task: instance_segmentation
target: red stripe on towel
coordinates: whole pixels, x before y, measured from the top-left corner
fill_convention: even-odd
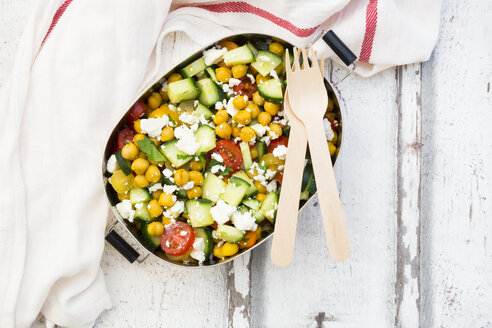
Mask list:
[[[310,36],[317,30],[318,26],[313,27],[309,28],[300,28],[294,25],[288,21],[277,16],[263,9],[256,7],[245,2],[226,2],[222,3],[184,6],[177,8],[190,7],[198,8],[217,13],[248,13],[264,18],[285,29],[289,31],[295,35],[299,37],[306,37]]]
[[[377,6],[378,0],[370,0],[366,10],[366,24],[365,33],[359,58],[360,61],[364,62],[368,62],[370,59],[372,51],[373,43],[377,25]]]
[[[41,47],[42,47],[44,43],[56,25],[68,6],[72,3],[73,0],[66,0],[57,10],[54,15],[52,21],[48,30],[42,42]]]

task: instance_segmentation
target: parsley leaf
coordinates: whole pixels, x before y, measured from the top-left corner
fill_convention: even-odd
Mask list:
[[[137,143],[142,151],[146,153],[148,157],[149,160],[156,162],[163,162],[167,161],[163,154],[159,151],[153,142],[146,136],[142,140],[138,140]]]
[[[221,171],[217,172],[217,174],[225,176],[230,174],[231,172],[232,174],[232,168],[226,167],[227,168],[223,171]]]
[[[177,154],[176,157],[177,155],[177,159],[183,159],[185,160],[189,158],[190,156],[191,155],[187,155]]]

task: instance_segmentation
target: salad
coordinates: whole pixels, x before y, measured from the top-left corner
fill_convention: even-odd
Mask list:
[[[106,169],[108,180],[119,201],[114,205],[120,216],[138,228],[145,246],[160,256],[164,256],[173,261],[200,265],[216,263],[253,246],[271,233],[275,220],[289,135],[289,123],[282,106],[286,82],[284,65],[285,45],[272,39],[263,38],[235,41],[223,41],[204,51],[185,66],[169,74],[134,104],[125,117],[125,123],[120,125],[113,150],[107,160]],[[337,101],[331,96],[324,121],[326,135],[333,160],[339,148],[341,127]],[[314,176],[308,156],[304,173],[301,199],[306,200],[315,192]]]

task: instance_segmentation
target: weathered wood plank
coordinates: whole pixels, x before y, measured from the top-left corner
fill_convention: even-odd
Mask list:
[[[231,263],[227,264],[227,281],[228,303],[228,327],[233,328],[247,328],[251,326],[251,263],[252,263],[251,252],[242,256]]]
[[[492,194],[492,128],[492,98],[490,88],[492,77],[492,35],[489,23],[492,19],[492,1],[474,2],[453,0],[443,2],[440,38],[430,61],[423,64],[423,140],[422,211],[421,260],[422,314],[421,327],[492,327],[492,246],[490,240],[492,233],[492,204],[490,198]]]
[[[397,124],[395,70],[391,69],[370,79],[363,79],[353,76],[344,81],[340,86],[345,107],[343,114],[344,121],[343,144],[335,170],[352,246],[352,257],[344,263],[335,263],[329,257],[325,244],[318,206],[309,207],[300,215],[296,241],[296,248],[293,262],[287,268],[277,268],[271,262],[269,256],[270,244],[255,250],[253,255],[252,276],[252,327],[389,327],[395,325],[394,298],[396,239],[396,150]]]
[[[395,327],[418,327],[420,314],[420,225],[421,213],[420,206],[421,184],[421,146],[422,142],[421,125],[422,106],[421,101],[421,64],[397,67],[396,79],[398,92],[397,99],[398,122],[397,171],[397,261],[395,291],[396,314]]]

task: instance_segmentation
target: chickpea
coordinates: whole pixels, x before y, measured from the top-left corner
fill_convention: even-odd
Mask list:
[[[226,139],[230,138],[231,132],[232,134],[232,129],[228,123],[226,122],[222,122],[220,125],[216,126],[216,134],[221,138]]]
[[[147,100],[148,105],[151,109],[155,109],[159,107],[161,105],[162,101],[162,96],[157,92],[153,92],[149,97]]]
[[[162,118],[166,113],[166,109],[167,105],[163,105],[153,110],[148,116],[150,118]]]
[[[233,120],[240,124],[245,125],[249,124],[251,122],[252,116],[250,112],[246,110],[240,110],[235,116],[234,114]]]
[[[164,231],[164,227],[162,223],[160,222],[153,222],[148,225],[148,231],[149,235],[154,236],[161,237]]]
[[[139,119],[135,121],[134,124],[134,129],[139,135],[142,131],[141,126],[141,120]]]
[[[194,182],[194,186],[201,186],[203,183],[203,177],[201,173],[201,172],[193,170],[189,172],[189,180]]]
[[[268,78],[270,77],[265,77],[260,74],[257,74],[256,77],[256,84],[258,85],[270,79]]]
[[[258,151],[256,147],[254,147],[250,149],[250,153],[253,160],[254,159],[258,158]]]
[[[232,135],[235,139],[236,138],[240,136],[241,128],[240,128],[236,126],[232,128]]]
[[[245,76],[247,72],[248,67],[245,65],[238,64],[240,65],[236,65],[232,66],[231,71],[234,78],[239,79]]]
[[[273,116],[277,114],[280,109],[280,105],[272,103],[267,101],[267,102],[264,103],[264,108],[265,112],[266,112]]]
[[[285,51],[284,46],[277,42],[272,42],[269,47],[269,51],[279,56],[283,56]]]
[[[213,122],[217,125],[218,125],[224,122],[227,122],[229,118],[229,116],[226,110],[220,110],[214,115],[213,120]]]
[[[150,140],[154,143],[156,147],[158,147],[163,143],[156,137],[149,137],[149,141]]]
[[[269,135],[271,139],[275,139],[281,136],[283,131],[282,132],[282,128],[277,124],[273,123],[269,125],[270,130],[268,131],[268,135]]]
[[[233,255],[237,253],[239,250],[239,246],[236,244],[234,244],[227,242],[223,245],[223,255],[224,257],[228,257]]]
[[[118,194],[118,198],[121,202],[122,201],[126,199],[129,199],[130,197],[128,192],[124,193],[118,193],[117,196]]]
[[[132,162],[131,169],[137,174],[144,175],[147,170],[147,169],[149,166],[149,162],[145,159],[141,158],[137,158]]]
[[[168,217],[164,217],[164,215],[162,219],[162,224],[165,226],[170,224],[172,221],[172,219]]]
[[[256,137],[256,134],[254,130],[250,127],[246,126],[241,129],[240,136],[241,140],[248,143]]]
[[[202,195],[202,191],[201,187],[197,186],[196,186],[188,190],[187,191],[187,197],[190,199],[195,199],[201,196]]]
[[[233,49],[238,48],[238,45],[235,43],[231,41],[222,41],[221,43],[220,41],[220,46],[223,47],[227,48],[228,51]]]
[[[139,188],[144,188],[148,186],[149,185],[149,181],[146,179],[145,175],[139,174],[141,175],[136,175],[134,179],[134,187]]]
[[[163,206],[164,207],[171,207],[175,204],[176,200],[176,196],[172,194],[168,194],[163,192],[160,196],[159,199],[159,204]]]
[[[166,142],[170,141],[174,139],[174,129],[171,127],[164,127],[161,133],[161,140],[162,142]]]
[[[216,245],[215,244],[213,251],[214,256],[218,258],[222,258],[224,257],[223,250],[223,245],[219,247]]]
[[[189,180],[189,175],[187,171],[183,169],[180,169],[176,171],[174,175],[175,183],[178,186],[182,186],[186,184]]]
[[[146,179],[150,182],[151,182],[155,183],[159,181],[161,176],[161,173],[158,167],[154,165],[150,165],[147,170],[145,174]]]
[[[180,73],[175,73],[173,74],[169,77],[167,82],[169,83],[167,84],[172,83],[183,79],[183,78]]]
[[[248,103],[248,97],[246,96],[238,96],[234,98],[232,104],[233,102],[234,107],[239,110],[245,108]]]
[[[147,204],[148,211],[151,217],[154,218],[160,216],[162,213],[163,212],[162,207],[159,203],[158,200],[152,199],[153,200],[149,201],[148,206]]]
[[[157,190],[153,192],[152,193],[152,198],[156,200],[159,200],[160,196],[163,192],[163,190]]]
[[[262,193],[258,193],[256,196],[256,200],[257,200],[261,202],[263,202],[266,198],[266,194]]]
[[[254,181],[254,184],[257,189],[258,189],[258,193],[265,194],[266,194],[267,191],[266,186],[265,186],[258,181]]]
[[[124,145],[121,151],[121,153],[124,159],[131,160],[131,161],[137,158],[139,151],[137,146],[133,143],[126,143],[128,144]]]
[[[266,112],[261,112],[258,117],[258,122],[264,126],[266,126],[271,123],[272,118],[270,114]]]
[[[193,160],[189,162],[189,166],[190,170],[197,171],[202,171],[203,169],[203,165],[200,161]]]
[[[145,135],[140,133],[139,133],[135,135],[133,139],[133,141],[138,147],[138,143],[137,142],[144,139],[145,137]]]
[[[330,156],[334,156],[337,149],[337,148],[332,142],[328,142],[328,146],[330,154]]]
[[[217,80],[224,83],[229,81],[229,80],[232,76],[231,70],[229,68],[225,67],[220,67],[215,70]]]
[[[246,111],[250,112],[251,116],[251,119],[253,119],[257,118],[260,112],[259,106],[257,104],[253,103],[249,103],[246,108]]]
[[[259,106],[263,106],[265,101],[261,95],[260,95],[258,91],[256,91],[253,96],[253,102],[257,105]]]

